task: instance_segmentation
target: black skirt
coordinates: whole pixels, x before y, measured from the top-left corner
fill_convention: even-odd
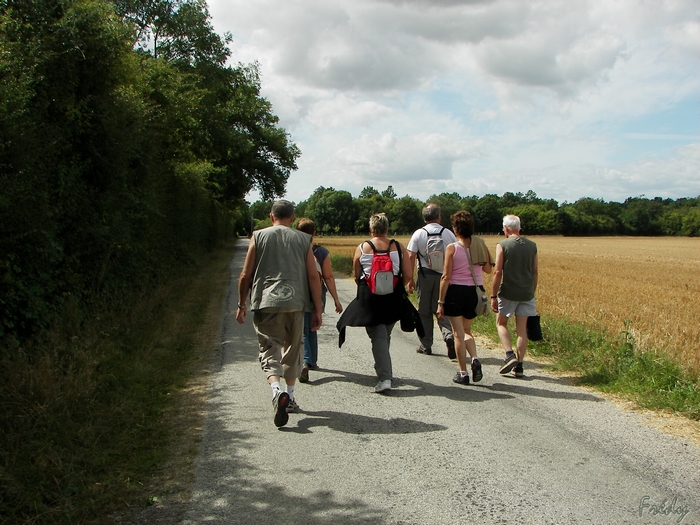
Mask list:
[[[446,294],[444,308],[444,315],[448,317],[463,317],[467,319],[474,319],[477,315],[475,311],[478,303],[477,286],[460,285],[450,284]]]

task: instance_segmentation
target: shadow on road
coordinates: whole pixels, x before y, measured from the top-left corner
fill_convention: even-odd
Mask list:
[[[290,482],[287,474],[280,474],[280,483],[260,481],[259,467],[244,458],[255,445],[250,442],[255,438],[246,432],[233,431],[226,428],[227,419],[216,417],[209,421],[209,430],[217,439],[206,444],[206,452],[200,455],[200,474],[205,473],[210,482],[205,491],[201,490],[193,495],[195,502],[183,520],[177,522],[183,525],[208,524],[235,524],[302,523],[314,525],[346,524],[384,524],[383,511],[369,506],[359,500],[340,501],[328,490],[313,492],[303,497],[290,491],[284,486]],[[211,408],[215,414],[218,409],[215,403]],[[281,458],[286,451],[280,451]]]
[[[496,398],[503,399],[513,397],[500,393],[490,392],[489,387],[485,386],[472,385],[468,387],[456,386],[444,386],[411,378],[393,378],[392,383],[392,390],[384,395],[395,397],[414,397],[435,396],[459,401],[480,402]],[[317,386],[336,381],[351,383],[373,387],[377,380],[375,375],[360,374],[346,371],[329,369],[320,369],[319,373],[323,372],[334,375],[323,376],[305,385]]]
[[[545,398],[573,400],[596,402],[601,402],[605,400],[601,397],[583,392],[563,391],[550,390],[525,386],[521,383],[524,379],[513,379],[513,383],[494,383],[489,387],[494,391]]]
[[[393,390],[386,395],[397,397],[437,396],[459,401],[476,402],[481,402],[493,399],[506,399],[513,398],[515,394],[549,398],[599,402],[604,400],[601,397],[583,392],[573,392],[543,389],[525,386],[524,383],[546,379],[555,379],[544,376],[528,376],[520,379],[510,378],[513,383],[495,383],[491,384],[483,383],[474,384],[464,387],[438,385],[411,378],[395,378],[392,382]],[[376,376],[331,369],[319,369],[316,374],[324,373],[332,375],[324,375],[305,384],[312,387],[338,381],[358,384],[372,387],[376,381]],[[567,380],[552,381],[564,385],[571,385]]]
[[[279,429],[287,432],[310,433],[312,427],[327,427],[336,431],[352,434],[408,434],[446,430],[448,428],[442,425],[430,424],[415,420],[403,418],[389,418],[389,419],[330,411],[321,411],[315,412],[303,411],[296,427],[286,427]]]

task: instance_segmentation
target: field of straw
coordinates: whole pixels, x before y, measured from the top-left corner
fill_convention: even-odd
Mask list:
[[[545,319],[548,315],[587,323],[592,326],[605,328],[612,334],[628,332],[633,339],[635,347],[641,351],[664,350],[689,369],[700,371],[700,330],[698,300],[700,296],[700,239],[683,237],[636,238],[632,237],[583,237],[531,236],[538,246],[539,262],[538,311]],[[363,239],[359,237],[320,237],[315,240],[334,254],[352,256],[355,248]],[[502,236],[486,236],[485,240],[495,257],[495,246]],[[486,277],[486,289],[490,292],[490,276]],[[399,241],[406,245],[408,237],[398,237]]]

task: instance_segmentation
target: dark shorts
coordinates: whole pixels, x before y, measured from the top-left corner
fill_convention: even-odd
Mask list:
[[[444,308],[444,315],[448,317],[456,317],[460,316],[469,319],[473,319],[477,316],[475,310],[477,305],[478,299],[475,286],[457,285],[450,284],[446,294]]]

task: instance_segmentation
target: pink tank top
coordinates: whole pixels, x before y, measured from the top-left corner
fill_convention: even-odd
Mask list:
[[[472,256],[466,253],[462,246],[457,243],[453,243],[455,250],[453,257],[453,263],[450,284],[473,286],[475,285],[469,266],[467,258]],[[478,285],[483,285],[482,267],[479,265],[474,265],[474,272]]]

